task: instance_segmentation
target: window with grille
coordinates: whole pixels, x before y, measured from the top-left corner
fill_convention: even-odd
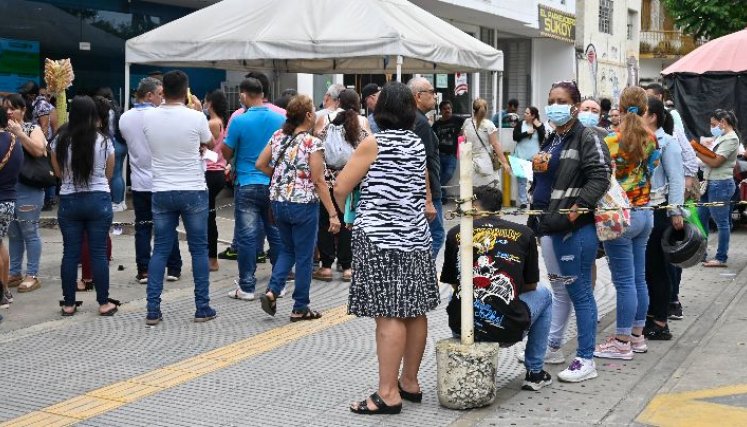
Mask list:
[[[599,31],[604,33],[611,34],[613,33],[613,15],[614,7],[613,0],[600,0],[599,13]]]
[[[633,35],[635,30],[635,26],[638,16],[637,12],[632,10],[628,10],[627,34],[627,40],[633,40]]]

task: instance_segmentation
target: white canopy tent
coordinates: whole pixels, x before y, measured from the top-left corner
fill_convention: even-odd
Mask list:
[[[132,63],[177,67],[204,67],[231,70],[257,70],[294,73],[396,73],[399,80],[402,73],[442,73],[493,71],[494,104],[496,99],[498,73],[503,71],[503,53],[405,0],[224,0],[127,41],[125,52],[125,92],[129,94],[129,68]]]

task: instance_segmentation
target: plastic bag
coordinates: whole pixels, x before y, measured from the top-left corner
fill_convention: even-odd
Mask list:
[[[595,213],[595,222],[597,234],[600,241],[612,240],[621,237],[631,224],[630,215],[630,202],[624,190],[619,184],[613,174],[610,179],[610,188],[598,203]]]

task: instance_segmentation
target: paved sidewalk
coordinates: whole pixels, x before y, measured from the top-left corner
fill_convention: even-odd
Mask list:
[[[442,306],[429,315],[430,333],[421,375],[424,403],[406,405],[399,417],[368,417],[351,414],[347,409],[349,402],[362,399],[375,390],[377,378],[373,321],[346,316],[347,286],[343,282],[312,283],[312,306],[326,315],[319,322],[288,323],[292,299],[279,300],[278,315],[272,319],[262,312],[258,301],[244,302],[227,298],[236,273],[236,262],[223,261],[219,272],[211,274],[211,297],[220,317],[206,324],[195,324],[188,251],[183,241],[182,252],[185,264],[181,281],[165,285],[163,323],[153,329],[144,325],[144,285],[136,285],[132,235],[114,236],[114,260],[111,265],[112,296],[127,302],[113,318],[98,318],[92,293],[78,294],[86,301],[79,315],[61,320],[58,311],[61,238],[56,230],[44,230],[43,288],[30,294],[19,294],[10,310],[1,311],[5,318],[0,327],[0,356],[5,362],[4,386],[0,392],[0,419],[14,425],[154,426],[437,425],[630,425],[657,394],[747,382],[747,369],[733,364],[744,357],[744,347],[735,340],[743,320],[736,297],[746,276],[737,276],[747,262],[747,233],[738,230],[733,236],[729,269],[709,270],[697,267],[684,271],[681,297],[685,306],[685,320],[669,324],[676,338],[669,342],[652,342],[649,351],[630,362],[599,361],[600,377],[585,383],[569,385],[557,382],[539,392],[519,391],[524,369],[516,360],[516,347],[501,350],[498,381],[502,388],[495,403],[487,408],[461,412],[440,408],[436,399],[434,342],[450,336],[444,307],[450,292],[448,285],[442,288]],[[604,260],[599,261],[596,293],[601,317],[600,339],[613,328],[615,295]],[[232,207],[219,212],[221,239],[230,240]],[[269,263],[258,268],[258,290],[264,290],[269,272]],[[706,362],[717,351],[721,375],[716,375]],[[563,350],[569,355],[576,346],[572,338]],[[571,320],[567,338],[575,335],[575,322]],[[128,211],[117,215],[116,220],[132,213]],[[563,368],[550,368],[553,375]],[[523,217],[508,217],[520,222]]]

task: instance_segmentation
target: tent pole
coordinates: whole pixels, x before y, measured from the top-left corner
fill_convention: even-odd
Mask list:
[[[499,71],[497,74],[498,76],[498,103],[496,111],[496,113],[499,113],[502,108],[503,104],[503,71]],[[500,123],[498,127],[501,127]]]
[[[397,81],[400,82],[402,81],[402,69],[403,57],[400,55],[397,56],[396,65],[396,69]]]
[[[130,63],[125,63],[125,69],[124,76],[125,80],[124,87],[124,111],[127,111],[129,109],[130,95]]]
[[[492,109],[493,115],[498,112],[497,106],[498,100],[497,98],[498,94],[498,72],[493,70],[492,75]]]

